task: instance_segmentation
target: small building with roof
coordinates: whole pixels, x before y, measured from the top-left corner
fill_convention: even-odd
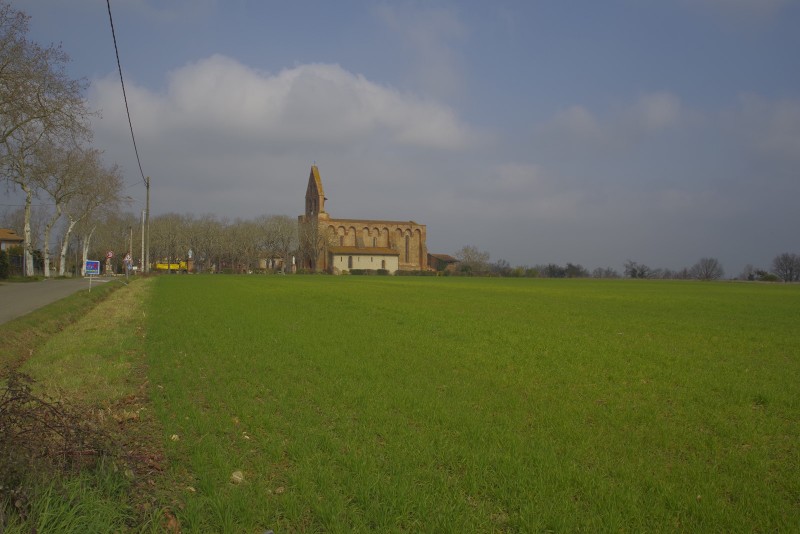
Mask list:
[[[458,258],[445,254],[440,254],[428,253],[428,264],[430,268],[436,271],[455,271],[459,262]]]
[[[24,242],[24,238],[20,236],[12,229],[0,228],[0,250],[7,250],[12,247],[18,246],[22,246]]]

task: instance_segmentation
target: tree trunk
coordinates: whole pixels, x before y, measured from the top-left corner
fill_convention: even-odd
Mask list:
[[[61,209],[60,205],[56,204],[56,213],[48,222],[45,227],[43,252],[44,262],[44,274],[45,278],[50,278],[50,253],[49,249],[51,230],[60,217],[61,215]]]
[[[87,235],[83,237],[82,242],[82,255],[81,276],[86,277],[86,263],[88,259],[88,255],[89,245],[91,238],[95,230],[96,226],[91,229],[91,230]]]
[[[26,195],[24,213],[24,228],[23,232],[24,242],[24,276],[34,276],[33,252],[32,247],[31,224],[32,194],[32,189],[28,186],[24,184],[19,184]]]
[[[72,218],[69,218],[69,224],[65,233],[60,252],[59,261],[59,276],[65,276],[65,260],[67,252],[70,237],[73,229],[77,222],[72,220]]]

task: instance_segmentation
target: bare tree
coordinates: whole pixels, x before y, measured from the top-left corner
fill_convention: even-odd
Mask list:
[[[751,264],[746,264],[741,273],[736,277],[740,280],[752,281],[757,279],[757,274],[759,270]]]
[[[262,250],[259,237],[260,229],[256,222],[248,220],[236,219],[232,224],[228,226],[225,233],[229,251],[231,263],[235,266],[235,270],[239,272],[251,272],[257,268]]]
[[[626,260],[624,267],[624,272],[626,277],[633,278],[653,278],[653,270],[646,265],[635,262],[631,260]]]
[[[510,264],[506,259],[500,259],[490,265],[490,268],[493,275],[504,277],[510,276],[513,274],[513,270]]]
[[[90,222],[92,229],[92,233],[89,245],[86,246],[87,254],[96,259],[105,258],[107,251],[114,251],[114,256],[109,263],[114,267],[118,267],[124,256],[124,252],[128,250],[132,229],[138,226],[138,217],[129,212],[122,212],[104,206],[93,214]]]
[[[54,209],[45,226],[43,254],[44,258],[44,277],[50,277],[50,251],[51,233],[56,223],[60,220],[66,204],[75,196],[81,192],[81,184],[79,178],[82,171],[83,150],[77,146],[63,147],[50,143],[41,143],[36,147],[37,163],[35,175],[38,187],[50,197],[54,204]]]
[[[99,212],[99,208],[103,207],[112,212],[117,210],[122,203],[129,200],[122,196],[123,186],[123,179],[118,166],[105,167],[100,160],[100,154],[99,150],[81,150],[77,164],[76,174],[74,178],[76,182],[76,193],[69,198],[63,209],[67,219],[67,223],[62,241],[59,260],[59,275],[64,276],[66,254],[72,232],[79,223],[90,218],[94,214]],[[87,240],[82,247],[83,251],[82,266],[86,263],[89,246],[93,232],[90,230],[86,235]]]
[[[22,189],[26,198],[25,225],[23,236],[25,240],[26,274],[32,274],[33,264],[29,221],[31,201],[37,189],[33,182],[32,167],[35,147],[43,140],[67,133],[77,136],[89,136],[87,123],[88,113],[82,94],[85,87],[85,81],[70,79],[66,73],[67,56],[59,47],[51,46],[44,48],[27,39],[29,17],[4,2],[0,4],[0,161],[5,178]]]
[[[610,267],[603,268],[599,267],[592,270],[592,278],[619,278],[620,276],[618,272],[614,269]]]
[[[724,275],[724,271],[719,261],[715,258],[706,257],[708,258],[701,258],[698,262],[694,264],[690,270],[691,276],[693,278],[707,281],[720,279]]]
[[[188,245],[187,232],[186,216],[174,213],[168,213],[151,219],[151,257],[163,259],[169,266],[177,259],[185,259],[189,249]],[[171,272],[171,267],[168,267],[168,271]]]
[[[586,268],[579,264],[574,264],[567,262],[565,269],[565,276],[568,278],[586,278],[590,276],[590,274]]]
[[[775,275],[776,275],[785,282],[800,281],[800,255],[786,252],[781,254],[780,254],[773,259],[772,268]]]
[[[539,277],[546,278],[566,278],[566,271],[564,267],[560,265],[553,263],[549,263],[535,266]]]
[[[24,247],[24,275],[33,276],[33,253],[34,249],[31,221],[33,200],[39,193],[37,186],[37,176],[35,153],[36,145],[41,139],[39,132],[28,128],[18,128],[6,137],[0,153],[4,176],[10,183],[20,188],[24,194],[23,229]]]
[[[482,274],[489,271],[489,262],[490,256],[488,252],[480,251],[477,247],[468,245],[458,251],[454,256],[460,261],[459,268],[463,272],[475,274]]]
[[[187,218],[186,223],[187,243],[193,253],[197,270],[211,272],[219,265],[223,246],[225,223],[217,219],[214,215],[207,214],[197,218]]]
[[[88,132],[85,121],[88,115],[82,95],[86,85],[85,80],[71,80],[65,71],[70,58],[57,46],[42,47],[28,40],[29,18],[24,12],[14,10],[8,3],[0,2],[0,87],[0,144],[4,144],[17,129],[32,125],[41,132]]]
[[[264,240],[268,254],[273,258],[277,258],[281,260],[283,272],[284,272],[298,246],[298,227],[293,218],[283,215],[265,217],[263,221],[262,231],[264,232]]]
[[[80,241],[81,261],[81,275],[85,277],[85,266],[86,262],[89,258],[100,259],[104,251],[98,252],[98,248],[95,244],[97,240],[94,238],[98,236],[101,243],[105,240],[103,236],[111,226],[109,221],[115,214],[113,209],[99,204],[96,208],[91,211],[90,216],[84,218],[77,222],[73,227],[73,232]],[[96,231],[100,228],[100,232]]]

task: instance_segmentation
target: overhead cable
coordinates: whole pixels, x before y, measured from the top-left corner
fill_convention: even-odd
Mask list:
[[[145,186],[149,188],[148,180],[144,176],[136,142],[127,99],[119,54],[110,4],[110,0],[107,0],[107,4],[109,17],[118,68],[125,106],[135,153],[142,180]]]

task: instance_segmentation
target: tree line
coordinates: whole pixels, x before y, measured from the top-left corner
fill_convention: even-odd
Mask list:
[[[723,267],[717,258],[704,257],[691,266],[676,270],[665,268],[652,268],[645,264],[630,260],[625,261],[622,273],[611,267],[598,267],[591,271],[579,264],[568,263],[564,266],[553,263],[511,267],[508,261],[501,259],[491,263],[489,253],[469,245],[459,250],[455,256],[459,262],[449,273],[454,275],[549,278],[614,278],[653,279],[718,280],[726,276]],[[733,279],[751,281],[776,281],[795,282],[800,281],[800,254],[784,252],[778,255],[773,259],[770,270],[758,268],[749,265]]]
[[[291,266],[296,255],[301,253],[298,246],[298,223],[296,219],[283,215],[264,215],[249,219],[227,219],[208,214],[200,216],[189,214],[169,213],[152,217],[150,221],[150,252],[152,264],[162,263],[168,265],[191,259],[194,272],[211,272],[244,273],[262,270],[283,270],[285,266]],[[143,244],[142,215],[128,212],[102,211],[92,216],[92,238],[88,247],[84,249],[82,240],[75,237],[67,242],[64,263],[67,272],[80,274],[86,259],[103,260],[108,252],[114,252],[110,264],[115,273],[124,272],[123,258],[126,252],[131,252],[137,269],[143,268],[141,248]],[[43,262],[43,255],[38,247],[43,242],[42,231],[45,220],[35,212],[32,220],[34,251],[34,261]],[[0,225],[18,229],[22,223],[22,210],[17,210]]]
[[[246,273],[261,270],[283,270],[291,265],[298,248],[298,221],[286,215],[264,215],[251,219],[220,219],[213,215],[196,216],[188,214],[183,215],[171,213],[151,218],[151,258],[169,263],[175,260],[185,260],[191,255],[195,272],[215,272]]]
[[[69,244],[74,235],[79,235],[85,260],[96,225],[97,215],[104,211],[117,209],[124,201],[122,176],[118,166],[104,163],[100,151],[91,146],[92,136],[89,121],[92,114],[83,95],[87,86],[86,80],[70,78],[65,70],[70,58],[58,45],[41,46],[28,38],[29,18],[24,12],[15,10],[5,2],[0,2],[0,173],[8,188],[22,194],[24,204],[19,213],[10,214],[7,218],[21,217],[23,269],[25,275],[34,274],[34,259],[38,256],[44,276],[51,276],[50,266],[57,265],[59,275],[64,275]],[[38,216],[34,216],[35,202],[40,203]],[[34,217],[39,227],[34,233]],[[58,240],[53,232],[60,232]]]

